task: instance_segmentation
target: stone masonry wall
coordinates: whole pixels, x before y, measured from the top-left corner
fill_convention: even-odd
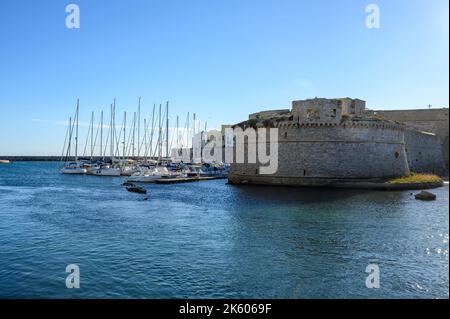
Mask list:
[[[369,111],[368,114],[374,114],[380,117],[388,120],[392,120],[404,123],[409,127],[420,131],[429,132],[436,134],[440,140],[442,146],[446,167],[449,167],[449,108],[442,108],[440,109],[428,109],[406,110],[384,111]]]
[[[425,133],[412,130],[406,130],[405,135],[406,151],[410,170],[419,173],[430,173],[437,174],[441,176],[446,176],[448,173],[445,164],[441,144],[439,139],[436,135],[429,133]]]
[[[278,171],[272,175],[264,175],[258,174],[257,164],[232,164],[229,176],[230,183],[280,184],[289,185],[325,185],[332,180],[368,180],[389,178],[407,175],[409,171],[405,148],[403,127],[394,125],[387,126],[364,123],[350,123],[344,126],[336,125],[317,125],[294,127],[279,127],[279,154]]]

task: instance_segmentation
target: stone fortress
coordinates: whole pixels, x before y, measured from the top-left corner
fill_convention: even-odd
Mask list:
[[[407,176],[410,172],[431,173],[448,177],[448,109],[400,111],[368,111],[363,100],[347,98],[328,99],[316,98],[292,102],[292,109],[266,111],[251,114],[248,121],[236,124],[244,129],[252,127],[278,128],[278,171],[271,175],[258,174],[259,163],[232,163],[229,175],[229,182],[233,184],[256,184],[306,186],[339,186],[365,182],[382,182],[392,178]],[[247,152],[247,139],[243,148]],[[270,150],[270,143],[267,142],[267,149]]]

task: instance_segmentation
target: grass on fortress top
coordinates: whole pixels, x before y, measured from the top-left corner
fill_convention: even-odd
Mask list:
[[[391,184],[399,184],[418,183],[442,183],[442,179],[439,176],[431,174],[425,174],[411,173],[407,176],[390,180],[386,183]]]

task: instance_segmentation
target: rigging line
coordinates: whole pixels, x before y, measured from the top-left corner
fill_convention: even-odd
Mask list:
[[[71,124],[71,128],[69,138],[69,143],[70,147],[68,149],[68,156],[70,156],[70,153],[72,145],[72,138],[74,133],[75,125],[75,118],[73,118],[73,120]]]
[[[161,156],[162,158],[164,153],[162,152],[165,140],[164,138],[166,135],[166,128],[165,121],[163,120],[161,126],[161,133],[162,137],[161,142]],[[167,113],[165,108],[162,118],[162,119],[165,119]]]
[[[152,140],[153,140],[154,130],[157,123],[158,125],[158,134],[159,132],[159,127],[160,125],[158,124],[160,120],[161,115],[158,111],[158,114],[155,122],[154,125],[152,123]],[[158,150],[159,140],[159,136],[158,139],[156,142],[156,147],[154,149],[154,153],[153,151],[152,157],[155,157]],[[152,150],[153,148],[153,141],[152,142]]]
[[[99,126],[98,124],[97,128],[94,141],[93,144],[93,145],[94,150],[97,142],[98,135],[100,130],[101,122],[99,122]],[[101,154],[100,155],[101,157]]]
[[[150,157],[153,149],[153,140],[154,130],[155,116],[155,112],[156,104],[153,105],[152,118],[152,126],[150,138],[149,143],[149,151]]]
[[[183,142],[183,146],[185,146],[187,149],[189,146],[189,125],[190,119],[189,112],[188,112],[185,123],[185,126],[183,135],[183,139],[185,139],[186,143],[186,145],[184,145],[184,141]]]
[[[122,122],[119,132],[119,134],[116,140],[116,147],[115,156],[120,157],[120,142],[121,138],[124,125],[124,120],[122,120]]]
[[[162,117],[160,111],[157,118],[158,128],[158,138],[156,142],[156,146],[154,152],[153,157],[156,157],[156,153],[158,152],[158,161],[160,160],[159,157],[160,150],[161,134],[162,136],[161,129],[161,123],[160,125],[161,119]]]
[[[165,126],[163,122],[163,120],[166,116],[166,111],[165,109],[161,116],[160,127],[159,129],[160,135],[158,139],[159,143],[159,152],[158,157],[160,157],[159,159],[160,161],[163,156],[163,146],[165,131]]]
[[[156,156],[157,151],[159,153],[159,149],[157,148],[155,148],[153,155],[153,157],[157,157]],[[157,145],[159,145],[160,141],[161,143],[160,137],[159,135],[157,142]],[[158,155],[159,158],[159,154]]]
[[[70,125],[68,125],[66,131],[64,143],[61,156],[60,161],[61,162],[63,160],[64,156],[64,154],[66,146],[68,136],[70,129]]]
[[[70,154],[70,152],[72,144],[71,142],[74,128],[75,126],[75,117],[77,113],[77,112],[75,109],[74,119],[73,123],[70,116],[69,121],[69,125],[70,129],[69,138],[68,146],[66,154],[66,162],[68,161]]]
[[[132,135],[132,150],[131,154],[133,158],[135,156],[136,148],[135,138],[136,136],[136,127],[137,121],[136,116],[136,112],[134,112],[133,119],[133,123],[132,128],[133,126]]]
[[[146,118],[144,118],[144,129],[143,144],[145,144],[144,153],[144,158],[146,162],[146,158],[147,144],[147,130],[145,129],[148,125],[147,124]],[[142,145],[141,146],[142,148]]]
[[[87,156],[86,155],[87,144],[91,133],[91,129],[90,128],[92,124],[92,118],[91,116],[90,124],[88,130],[88,134],[87,134],[85,143],[83,153],[83,157]]]
[[[144,147],[144,158],[147,154],[147,134],[149,125],[144,117],[144,135],[142,141],[139,145],[139,146],[142,150],[143,145]]]
[[[181,148],[187,147],[189,146],[188,139],[188,132],[189,116],[189,112],[188,112],[186,117],[185,124],[183,128],[183,130],[181,142]],[[188,142],[187,143],[185,146],[184,142]]]
[[[127,154],[127,157],[130,153],[131,142],[131,138],[133,131],[134,130],[130,130],[130,133],[128,133],[128,138],[127,143],[125,149],[125,154]],[[133,128],[133,125],[132,126]],[[126,140],[126,137],[125,138]]]
[[[178,132],[174,133],[176,134],[171,134],[171,140],[169,146],[169,150],[172,150],[173,140],[174,142],[174,136],[178,134]],[[167,153],[169,158],[171,156],[168,150]],[[174,130],[172,127],[172,131]]]
[[[110,133],[110,130],[108,130],[107,135],[105,142],[105,145],[103,154],[106,154],[107,148],[108,150],[108,145]]]
[[[74,125],[72,122],[72,118],[70,116],[69,121],[70,132],[69,135],[69,140],[66,155],[66,163],[69,159],[70,153],[72,145],[71,144],[72,137],[73,133]]]
[[[146,136],[148,132],[149,124],[146,120],[145,118],[144,121],[145,122],[146,122],[144,126],[144,136],[141,144],[140,145],[141,149],[143,145],[145,145],[144,150],[145,148],[144,156],[147,156],[147,136]]]

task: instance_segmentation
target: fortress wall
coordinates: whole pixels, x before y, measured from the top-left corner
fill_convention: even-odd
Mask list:
[[[449,164],[449,108],[443,108],[441,109],[427,109],[407,110],[385,111],[369,111],[370,114],[374,114],[388,120],[392,120],[402,122],[408,126],[417,130],[436,134],[440,140],[443,150],[445,163],[448,170]]]
[[[436,135],[424,133],[412,130],[407,130],[405,133],[406,150],[408,159],[408,163],[411,171],[421,173],[431,173],[443,176],[447,175],[441,144],[439,139]]]
[[[253,183],[297,185],[314,185],[327,183],[331,180],[376,179],[395,177],[405,175],[409,172],[404,145],[404,135],[402,129],[383,128],[359,126],[317,126],[293,128],[279,128],[279,156],[278,171],[272,175],[263,175],[257,174],[257,164],[232,164],[229,176],[230,183],[248,182]]]

